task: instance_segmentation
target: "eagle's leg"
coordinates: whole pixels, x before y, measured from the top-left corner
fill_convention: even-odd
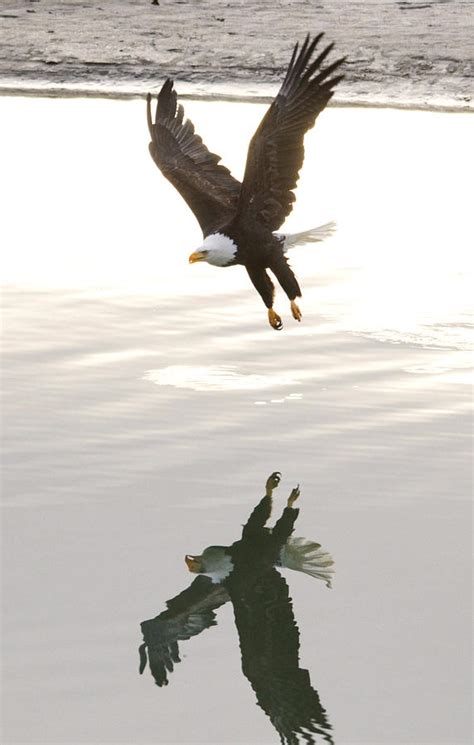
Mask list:
[[[273,258],[270,268],[274,273],[283,289],[287,295],[290,301],[291,312],[294,319],[301,322],[302,314],[294,298],[301,297],[301,291],[297,280],[292,270],[287,261],[286,257],[282,254],[276,254]]]
[[[271,326],[276,330],[281,330],[283,326],[281,318],[273,309],[274,290],[274,286],[271,279],[265,270],[265,269],[260,266],[246,266],[250,278],[254,286],[259,293],[267,309],[268,315],[268,320]]]

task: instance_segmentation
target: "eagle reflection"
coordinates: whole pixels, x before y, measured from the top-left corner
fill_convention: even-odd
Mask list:
[[[333,572],[333,559],[316,542],[291,536],[300,510],[293,506],[300,494],[298,486],[291,492],[286,507],[272,529],[264,527],[271,514],[273,489],[278,486],[281,475],[277,471],[267,479],[265,495],[254,509],[243,528],[241,539],[228,547],[212,546],[205,549],[201,555],[186,555],[185,560],[190,571],[199,574],[188,588],[167,602],[167,609],[154,618],[141,623],[144,641],[140,648],[140,674],[148,664],[157,686],[167,685],[169,675],[180,660],[178,642],[195,636],[216,623],[216,609],[230,600],[233,604],[235,621],[239,637],[243,672],[255,692],[258,704],[265,712],[279,734],[281,743],[322,742],[333,743],[330,725],[316,690],[312,687],[308,671],[299,667],[299,635],[287,583],[276,567],[284,566],[323,580],[329,588]]]

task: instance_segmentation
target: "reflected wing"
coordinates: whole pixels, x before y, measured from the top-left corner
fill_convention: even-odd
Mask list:
[[[283,743],[299,743],[302,736],[309,743],[322,742],[333,743],[330,725],[316,690],[312,687],[308,671],[299,667],[299,632],[295,621],[287,583],[277,570],[271,569],[254,578],[244,577],[241,583],[236,575],[231,582],[227,583],[234,607],[235,620],[239,635],[243,671],[254,689],[258,703],[265,712],[278,732]]]
[[[163,686],[168,684],[168,674],[174,670],[174,664],[180,662],[178,642],[195,636],[216,623],[214,610],[224,604],[229,598],[228,593],[222,585],[212,583],[210,579],[203,576],[198,576],[189,587],[177,596],[167,602],[167,609],[155,618],[142,622],[141,626],[144,642],[139,648],[140,660],[140,674],[144,671],[147,661],[157,686]]]
[[[195,215],[205,236],[214,231],[233,217],[236,211],[240,189],[240,183],[232,177],[229,170],[219,163],[220,157],[210,152],[195,132],[192,122],[184,119],[184,108],[177,104],[177,96],[171,80],[167,79],[158,96],[154,123],[151,112],[151,94],[147,98],[147,118],[151,141],[149,147],[152,157],[156,164],[185,200]]]
[[[340,59],[323,68],[322,64],[333,47],[328,45],[315,60],[310,61],[323,33],[311,40],[308,34],[301,48],[296,43],[284,81],[278,94],[263,119],[250,143],[239,205],[239,214],[252,208],[255,216],[263,220],[271,230],[276,230],[290,213],[295,199],[294,192],[304,157],[304,135],[314,124],[317,117],[332,97],[334,88],[343,76],[331,76],[344,60]]]

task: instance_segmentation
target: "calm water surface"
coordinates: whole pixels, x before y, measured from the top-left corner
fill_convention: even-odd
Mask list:
[[[192,580],[183,559],[211,544],[231,545],[262,495],[269,473],[280,470],[283,480],[274,495],[274,520],[278,518],[294,485],[301,486],[296,534],[318,541],[336,560],[333,589],[311,577],[283,568],[299,636],[299,655],[332,729],[314,737],[316,742],[356,743],[469,744],[470,508],[469,250],[472,243],[472,210],[469,197],[471,116],[376,110],[328,109],[307,141],[307,160],[289,229],[300,230],[335,218],[339,232],[325,243],[296,249],[291,261],[303,288],[303,324],[295,324],[281,290],[274,305],[286,324],[281,334],[268,328],[265,310],[242,270],[187,265],[187,256],[200,242],[199,230],[186,206],[162,178],[148,155],[143,102],[1,99],[4,216],[2,217],[4,334],[3,623],[3,743],[274,743],[279,737],[242,670],[242,634],[229,601],[215,611],[217,624],[180,643],[180,659],[166,687],[158,688],[147,670],[139,677],[140,622],[158,615]],[[186,108],[207,143],[239,177],[243,172],[246,144],[265,107],[187,102]]]

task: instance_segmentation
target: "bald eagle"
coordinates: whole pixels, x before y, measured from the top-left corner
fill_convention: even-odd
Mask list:
[[[295,197],[294,192],[304,157],[304,136],[334,94],[334,88],[344,75],[332,75],[345,60],[341,59],[322,66],[334,45],[327,46],[314,58],[316,48],[323,37],[322,33],[311,39],[308,34],[302,45],[296,44],[281,88],[262,120],[249,145],[245,171],[242,183],[235,179],[227,168],[220,164],[220,157],[209,151],[194,130],[193,122],[184,119],[184,109],[178,102],[172,79],[167,79],[158,95],[154,122],[151,111],[151,94],[147,95],[147,118],[151,141],[149,147],[154,162],[185,200],[197,219],[203,232],[203,244],[189,256],[190,263],[204,261],[216,266],[244,265],[252,282],[267,307],[269,324],[276,330],[282,329],[282,320],[273,308],[274,285],[266,269],[271,270],[290,300],[292,316],[298,321],[303,317],[295,299],[302,296],[298,282],[287,261],[286,252],[295,243],[321,240],[331,233],[331,224],[293,236],[276,232],[291,211]]]

